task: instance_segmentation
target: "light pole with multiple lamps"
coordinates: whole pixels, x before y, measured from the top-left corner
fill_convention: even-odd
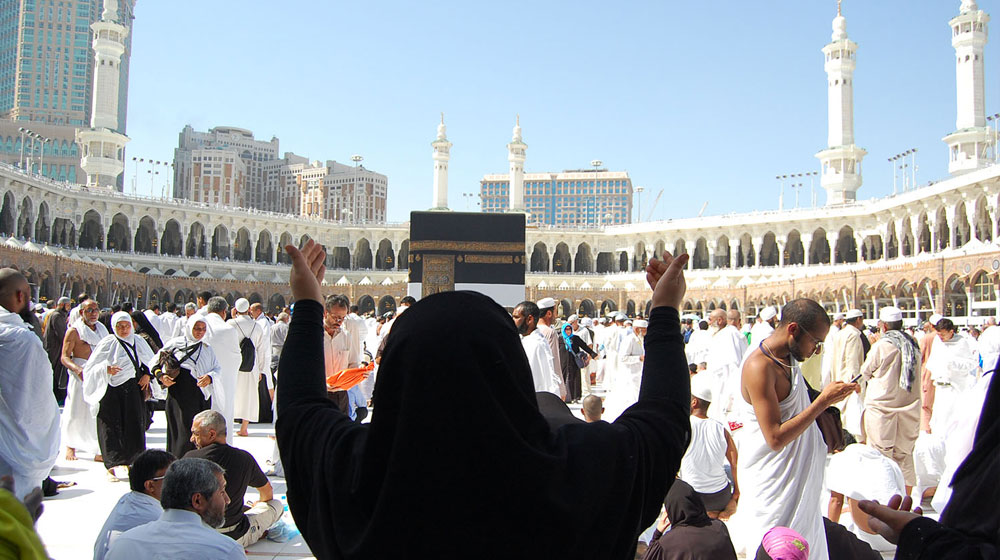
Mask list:
[[[912,148],[888,158],[893,170],[893,195],[897,194],[897,169],[902,171],[903,192],[916,188],[916,176],[917,166],[915,160],[917,149]],[[911,179],[908,184],[907,167],[911,170]],[[907,157],[912,157],[910,164],[905,161]],[[896,161],[903,162],[897,165]]]
[[[1000,162],[1000,151],[998,151],[998,140],[1000,140],[1000,112],[986,117],[987,121],[993,125],[993,138],[992,147],[994,163]]]

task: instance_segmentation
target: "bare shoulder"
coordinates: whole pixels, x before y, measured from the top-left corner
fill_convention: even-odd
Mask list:
[[[774,381],[771,361],[757,347],[745,361],[742,370],[741,375],[742,383],[741,392],[743,397],[746,402],[752,404],[754,396],[766,391],[769,386],[773,389]]]

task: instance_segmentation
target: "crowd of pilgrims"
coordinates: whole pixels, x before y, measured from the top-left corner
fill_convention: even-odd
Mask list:
[[[935,314],[919,325],[905,326],[901,310],[886,306],[868,323],[858,309],[832,315],[805,298],[766,308],[746,321],[739,311],[714,310],[706,317],[679,314],[687,255],[651,260],[646,272],[653,293],[650,316],[558,317],[554,298],[525,301],[506,311],[485,296],[461,291],[402,301],[396,313],[360,316],[346,296],[321,296],[323,248],[310,242],[300,250],[290,247],[293,306],[270,315],[258,304],[199,293],[198,302],[137,310],[128,301],[106,308],[86,294],[35,305],[25,278],[14,269],[0,269],[0,500],[0,550],[45,553],[32,528],[44,495],[56,494],[61,484],[49,476],[58,456],[103,462],[110,479],[131,484],[94,542],[94,559],[163,557],[240,558],[280,520],[283,510],[267,476],[285,476],[289,511],[317,558],[501,556],[678,559],[880,558],[893,550],[897,558],[996,558],[1000,525],[997,503],[1000,474],[1000,397],[992,376],[1000,355],[1000,328],[991,317],[979,328],[960,329],[948,318]],[[232,445],[253,422],[273,422],[277,435],[270,470],[265,474],[252,455]],[[160,408],[167,418],[166,450],[147,449],[145,435]],[[261,497],[247,509],[243,497],[249,487]],[[921,504],[941,513],[939,522],[922,515]]]

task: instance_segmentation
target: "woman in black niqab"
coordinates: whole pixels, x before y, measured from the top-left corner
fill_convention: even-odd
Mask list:
[[[279,366],[277,441],[286,474],[289,507],[312,553],[319,558],[454,558],[481,557],[631,559],[639,533],[653,522],[689,440],[689,382],[676,308],[656,308],[648,333],[645,375],[638,402],[614,423],[570,424],[552,431],[537,408],[529,366],[510,315],[486,296],[465,292],[444,293],[424,298],[398,317],[382,354],[371,425],[356,425],[328,401],[323,377],[322,310],[317,287],[312,297],[298,299]],[[301,274],[307,258],[315,275],[322,277],[322,258],[308,242],[302,254],[287,246]],[[299,284],[293,267],[293,292]],[[474,324],[460,324],[467,317],[475,318]]]
[[[643,560],[736,560],[737,556],[725,523],[710,518],[701,499],[689,484],[681,480],[675,480],[663,503],[670,525],[670,531],[661,534],[657,529]]]

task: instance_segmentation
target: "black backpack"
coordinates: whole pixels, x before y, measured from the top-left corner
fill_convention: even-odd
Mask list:
[[[247,335],[234,323],[237,327],[237,328],[244,337],[240,342],[239,346],[242,358],[238,371],[248,372],[253,370],[256,358],[256,350],[251,338]],[[256,323],[250,333],[252,335],[256,326]]]

